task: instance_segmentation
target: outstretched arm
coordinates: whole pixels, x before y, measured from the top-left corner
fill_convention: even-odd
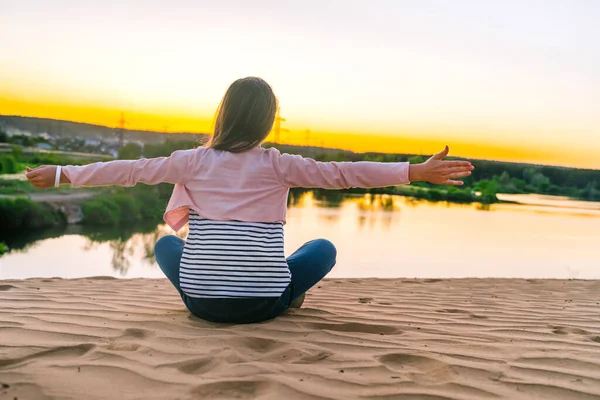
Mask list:
[[[187,183],[193,163],[197,162],[196,150],[183,150],[174,152],[171,156],[148,159],[130,160],[120,160],[94,163],[83,166],[63,166],[60,178],[60,183],[71,183],[72,187],[89,186],[107,186],[111,185],[132,186],[139,182],[148,184],[169,183]],[[26,175],[29,181],[36,187],[47,188],[54,186],[57,166],[42,166],[32,170],[28,169]]]
[[[320,162],[297,155],[281,154],[275,162],[275,169],[282,184],[287,187],[303,187],[307,188],[316,187],[328,189],[341,189],[353,187],[369,188],[390,186],[409,183],[409,163],[348,162]]]
[[[275,168],[283,185],[290,187],[317,187],[329,189],[340,189],[354,187],[369,188],[399,185],[417,181],[427,181],[432,183],[454,185],[462,185],[462,182],[454,179],[468,176],[474,168],[469,161],[443,161],[449,150],[447,145],[444,151],[435,155],[423,164],[411,165],[405,162],[393,163],[363,162],[318,162],[312,159],[294,155],[285,154],[279,155],[275,162]]]
[[[474,168],[470,162],[466,161],[446,161],[442,160],[449,154],[449,148],[447,145],[443,151],[433,156],[425,162],[421,164],[410,165],[409,178],[412,181],[425,181],[436,184],[441,184],[458,186],[463,185],[463,182],[457,179],[469,176]]]

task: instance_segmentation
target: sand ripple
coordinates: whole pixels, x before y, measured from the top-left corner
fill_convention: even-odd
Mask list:
[[[508,399],[600,399],[600,282],[592,281],[466,279],[462,280],[408,280],[342,279],[325,281],[309,293],[303,307],[268,323],[232,326],[204,322],[189,315],[166,280],[113,280],[100,277],[74,280],[50,279],[0,281],[0,399],[383,399],[451,400]]]

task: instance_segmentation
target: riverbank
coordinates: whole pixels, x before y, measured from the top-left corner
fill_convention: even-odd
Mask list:
[[[223,399],[237,398],[290,399],[484,399],[597,399],[600,395],[600,323],[593,293],[600,291],[600,281],[462,279],[458,280],[415,280],[337,279],[324,281],[309,292],[303,308],[266,323],[234,326],[210,323],[191,317],[167,280],[90,278],[77,280],[43,279],[0,281],[3,303],[0,315],[3,351],[0,360],[0,396],[12,399],[82,398]]]

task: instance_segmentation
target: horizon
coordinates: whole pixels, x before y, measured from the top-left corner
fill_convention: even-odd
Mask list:
[[[398,152],[386,152],[382,150],[374,151],[358,151],[337,147],[323,147],[317,144],[310,144],[310,145],[279,142],[275,142],[267,140],[273,136],[271,134],[263,143],[282,145],[285,146],[308,147],[333,151],[348,151],[357,154],[365,153],[386,154],[393,154],[430,157],[435,153],[424,154],[422,153]],[[448,157],[453,158],[462,158],[477,161],[519,164],[540,167],[550,167],[600,171],[600,168],[590,168],[553,164],[533,163],[529,162],[504,160],[476,157],[466,157],[459,154],[452,154],[452,150]],[[44,118],[15,115],[6,115],[0,114],[0,117],[22,118],[47,119],[58,122],[63,122],[79,124],[85,124],[102,128],[115,129],[119,126],[110,126],[67,120],[61,120],[49,118]],[[141,130],[124,128],[125,131],[134,131],[151,134],[184,135],[201,135],[210,136],[212,133],[202,132],[167,132],[151,130]]]
[[[600,73],[600,50],[593,39],[600,36],[600,2],[527,1],[518,5],[456,1],[451,8],[438,1],[338,1],[283,4],[268,0],[257,1],[252,7],[238,0],[215,2],[180,0],[153,3],[79,2],[64,0],[52,3],[8,0],[0,17],[0,36],[15,38],[0,43],[0,114],[45,118],[116,127],[122,111],[126,114],[126,129],[162,132],[210,133],[214,110],[229,84],[239,76],[259,75],[272,85],[280,103],[284,129],[280,142],[365,152],[432,154],[450,144],[451,154],[469,158],[596,169],[600,169]]]

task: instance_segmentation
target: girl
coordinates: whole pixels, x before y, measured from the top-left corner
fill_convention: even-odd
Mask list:
[[[34,186],[46,188],[69,182],[73,187],[114,185],[133,186],[137,183],[154,184],[165,182],[176,184],[164,216],[165,222],[176,232],[189,222],[189,235],[186,242],[173,235],[161,238],[154,247],[157,263],[178,291],[184,303],[191,313],[203,319],[216,322],[249,323],[272,319],[291,307],[299,306],[306,291],[326,276],[336,263],[336,250],[332,243],[322,238],[307,243],[286,259],[284,255],[283,228],[285,221],[288,191],[292,187],[318,187],[332,189],[355,187],[383,187],[424,180],[437,184],[462,185],[458,178],[469,176],[474,167],[468,161],[444,161],[448,147],[422,164],[359,162],[320,162],[296,155],[282,154],[274,148],[262,149],[261,144],[272,129],[277,107],[277,100],[270,86],[262,79],[250,77],[235,81],[227,90],[217,112],[214,134],[206,145],[192,150],[175,151],[170,157],[98,163],[82,166],[45,166],[27,170],[27,177]]]

